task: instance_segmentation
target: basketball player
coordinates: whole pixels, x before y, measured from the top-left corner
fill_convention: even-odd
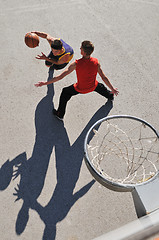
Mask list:
[[[62,120],[64,116],[66,108],[67,103],[70,99],[71,97],[80,93],[83,94],[88,93],[94,91],[100,94],[109,100],[113,100],[114,98],[114,94],[117,96],[119,92],[118,92],[117,88],[114,88],[108,79],[105,75],[102,70],[99,62],[98,59],[91,57],[92,52],[94,51],[94,47],[92,43],[89,41],[83,41],[81,45],[81,52],[82,58],[79,59],[74,62],[64,71],[61,74],[47,82],[40,82],[34,85],[38,87],[56,82],[62,79],[69,74],[75,70],[76,70],[77,79],[77,83],[71,85],[67,87],[63,88],[60,98],[58,110],[53,109],[53,114],[57,117]],[[104,82],[111,90],[110,92],[103,84],[98,82],[96,79],[97,72],[99,74],[101,78]]]
[[[41,55],[37,55],[36,58],[36,59],[45,60],[45,64],[47,67],[51,67],[51,69],[56,69],[56,70],[64,68],[69,62],[73,57],[74,52],[71,46],[70,46],[65,42],[61,39],[57,39],[44,32],[32,31],[32,33],[34,33],[38,35],[40,37],[45,39],[49,42],[51,49],[51,51],[49,55],[47,56],[42,52],[41,51]]]

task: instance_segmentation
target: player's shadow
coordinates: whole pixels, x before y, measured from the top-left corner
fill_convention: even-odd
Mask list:
[[[93,180],[84,186],[78,191],[74,193],[74,189],[79,177],[82,162],[84,154],[84,138],[89,128],[98,120],[103,117],[107,116],[112,107],[112,103],[109,101],[96,112],[86,126],[74,143],[71,145],[63,122],[56,119],[52,114],[54,90],[53,85],[49,85],[48,88],[47,94],[39,103],[36,109],[35,115],[36,137],[32,155],[28,160],[25,152],[21,154],[11,161],[7,161],[3,168],[8,169],[13,169],[13,166],[17,166],[17,170],[14,174],[14,178],[20,176],[20,181],[18,186],[15,190],[16,200],[20,199],[24,200],[22,206],[18,214],[16,224],[16,232],[19,236],[24,231],[29,219],[29,209],[32,209],[36,211],[45,225],[43,240],[54,240],[56,236],[56,225],[65,218],[71,208],[77,200],[87,193],[94,183],[95,181]],[[57,183],[54,190],[52,188],[52,196],[47,205],[43,207],[37,200],[40,195],[43,188],[48,166],[53,149],[55,148],[56,169]],[[4,190],[9,184],[12,170],[10,170],[7,178],[5,178],[3,173],[0,172],[0,178],[4,179],[3,183],[0,189]]]

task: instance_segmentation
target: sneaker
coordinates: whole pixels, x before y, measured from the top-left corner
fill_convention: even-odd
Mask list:
[[[53,109],[53,115],[55,115],[58,119],[62,121],[63,119],[64,118],[59,116],[59,112],[57,110]]]

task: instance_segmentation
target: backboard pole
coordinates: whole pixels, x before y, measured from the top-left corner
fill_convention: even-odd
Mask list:
[[[105,234],[101,236],[94,239],[93,240],[134,240],[139,240],[146,239],[157,234],[158,233],[159,235],[159,209],[145,216],[140,218],[121,227]]]
[[[152,212],[159,208],[159,175],[158,173],[157,177],[150,182],[149,183],[145,182],[145,184],[137,186],[135,188],[132,192],[132,194],[136,211],[138,218],[139,218]]]

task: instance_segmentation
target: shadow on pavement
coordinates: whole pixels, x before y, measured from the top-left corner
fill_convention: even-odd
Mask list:
[[[35,122],[36,132],[35,143],[33,149],[32,155],[28,160],[25,152],[20,154],[14,159],[10,161],[8,160],[4,163],[0,170],[0,190],[5,190],[13,177],[14,179],[20,176],[20,181],[17,187],[14,194],[17,198],[16,201],[22,199],[23,203],[17,217],[16,226],[16,233],[19,235],[23,233],[29,219],[29,209],[35,210],[39,215],[45,226],[43,237],[42,239],[48,240],[54,240],[56,236],[56,225],[65,218],[69,211],[76,201],[89,191],[95,181],[93,180],[84,186],[78,191],[74,193],[74,189],[79,177],[82,162],[84,155],[84,139],[87,132],[92,125],[98,120],[108,115],[113,106],[111,101],[109,101],[104,105],[95,113],[76,140],[73,145],[70,145],[69,139],[63,122],[56,119],[52,114],[54,90],[53,85],[49,85],[48,88],[47,95],[38,103],[35,113]],[[49,163],[53,148],[55,149],[55,154],[57,183],[53,191],[52,196],[47,205],[43,207],[37,200],[42,191]],[[17,169],[13,174],[13,167],[16,165]],[[53,71],[49,76],[48,81],[53,75]]]

